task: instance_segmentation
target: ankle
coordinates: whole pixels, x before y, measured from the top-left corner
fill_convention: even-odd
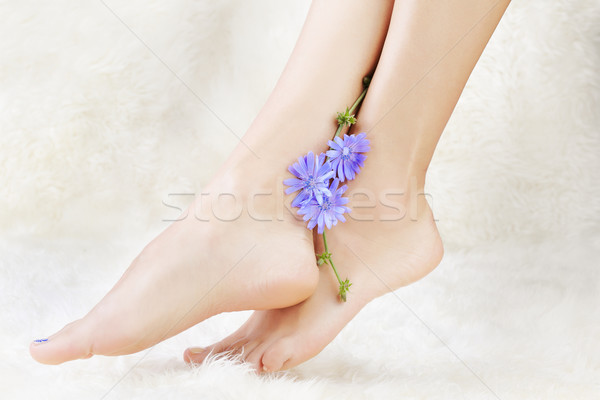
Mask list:
[[[347,194],[350,199],[349,206],[352,210],[350,218],[359,221],[389,222],[405,220],[416,221],[423,219],[431,219],[431,210],[429,204],[431,197],[424,189],[424,180],[415,176],[404,179],[388,179],[367,187],[351,184]]]

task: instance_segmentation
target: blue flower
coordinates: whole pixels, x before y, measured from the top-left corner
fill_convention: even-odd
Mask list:
[[[333,171],[337,171],[337,176],[342,182],[346,179],[351,180],[358,174],[360,169],[364,164],[366,157],[363,153],[370,151],[369,141],[366,137],[366,133],[360,133],[356,135],[349,136],[345,134],[343,139],[335,136],[334,141],[329,141],[330,150],[328,150],[326,154],[330,159]]]
[[[344,222],[346,221],[343,215],[346,212],[350,212],[349,208],[344,205],[348,203],[349,199],[341,196],[347,189],[346,184],[339,188],[339,179],[334,179],[329,187],[330,195],[325,195],[320,203],[314,197],[305,203],[298,211],[298,215],[304,215],[304,221],[309,221],[307,227],[311,230],[318,225],[318,233],[322,234],[324,230],[325,226],[330,229],[337,224],[338,220]]]
[[[300,159],[287,169],[297,178],[291,178],[284,181],[285,185],[289,186],[284,193],[289,194],[299,191],[300,192],[293,201],[291,205],[294,207],[298,207],[314,198],[320,204],[323,200],[323,195],[327,196],[331,196],[330,190],[328,189],[329,181],[335,174],[332,170],[330,162],[326,158],[325,154],[320,154],[317,158],[311,151],[306,156],[298,158]]]

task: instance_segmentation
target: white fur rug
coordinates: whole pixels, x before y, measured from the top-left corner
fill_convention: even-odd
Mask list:
[[[297,399],[315,398],[540,399],[597,399],[600,394],[600,138],[600,9],[598,0],[514,1],[473,74],[440,143],[430,171],[428,187],[448,252],[439,268],[424,280],[373,302],[315,359],[287,373],[262,377],[229,360],[218,359],[192,370],[183,364],[180,355],[186,346],[207,344],[233,331],[249,313],[219,315],[148,351],[121,358],[98,357],[54,367],[38,365],[28,357],[28,341],[53,332],[67,322],[83,315],[113,284],[142,245],[167,225],[161,220],[172,216],[162,202],[168,193],[198,192],[238,140],[198,99],[192,91],[238,135],[242,135],[272,88],[293,46],[308,7],[308,1],[110,1],[62,2],[0,2],[0,208],[0,311],[3,317],[0,326],[0,397],[8,399],[122,398]]]

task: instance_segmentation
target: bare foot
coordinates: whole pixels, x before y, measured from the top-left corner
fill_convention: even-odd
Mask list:
[[[282,75],[267,102],[244,137],[245,146],[240,146],[207,189],[212,194],[201,199],[222,205],[207,223],[189,217],[171,226],[144,249],[116,285],[90,313],[39,344],[32,344],[29,351],[40,362],[54,364],[95,354],[115,355],[136,352],[177,333],[218,312],[246,309],[266,309],[288,307],[305,299],[315,290],[318,278],[311,233],[300,220],[281,210],[283,202],[264,193],[282,193],[281,183],[287,176],[287,167],[300,155],[326,147],[326,140],[335,129],[335,112],[343,109],[362,92],[362,78],[375,69],[386,34],[393,1],[368,2],[338,0],[313,3],[297,43]],[[220,221],[216,216],[227,219],[241,205],[243,215],[231,222]],[[352,51],[340,57],[340,43],[352,43]],[[282,215],[284,220],[269,222],[260,220]],[[234,193],[238,202],[227,195],[219,197],[219,193]],[[331,24],[337,20],[344,24]],[[255,218],[247,216],[251,211]]]
[[[198,197],[186,218],[174,223],[149,244],[133,262],[116,285],[85,317],[66,326],[46,341],[31,343],[30,350],[33,358],[42,363],[53,364],[98,355],[119,355],[137,352],[176,334],[215,314],[226,311],[288,307],[305,299],[313,292],[317,284],[318,270],[315,263],[312,234],[283,207],[283,193],[276,183],[282,180],[274,174],[283,174],[290,160],[284,160],[278,165],[272,161],[262,161],[250,155],[244,161],[235,155],[207,188],[210,195]],[[253,190],[263,195],[253,197]],[[264,195],[270,189],[274,195]]]
[[[222,341],[206,348],[193,348],[185,350],[184,359],[188,362],[201,362],[210,354],[224,352],[241,353],[243,359],[250,363],[259,371],[274,371],[291,368],[317,355],[369,301],[390,291],[409,284],[423,277],[437,266],[442,258],[443,248],[431,211],[423,198],[418,213],[407,212],[401,221],[358,221],[350,219],[345,224],[340,224],[328,234],[329,249],[333,254],[333,258],[342,279],[349,278],[352,283],[346,304],[341,302],[337,298],[338,283],[330,267],[326,265],[320,267],[319,284],[315,293],[304,302],[288,308],[264,311],[256,311],[240,329]],[[374,210],[376,218],[385,217],[384,210]],[[355,219],[362,216],[355,213]]]

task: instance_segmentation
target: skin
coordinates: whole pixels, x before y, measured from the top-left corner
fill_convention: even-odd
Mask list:
[[[298,42],[282,75],[270,97],[239,145],[204,191],[207,195],[199,197],[180,218],[144,248],[114,287],[85,317],[69,324],[42,343],[32,343],[29,350],[33,358],[41,363],[56,364],[95,355],[120,355],[140,351],[180,332],[217,313],[247,309],[265,310],[289,307],[306,299],[315,291],[320,276],[315,260],[312,234],[292,211],[287,210],[281,182],[287,175],[287,168],[301,154],[325,149],[324,135],[335,130],[332,111],[344,109],[348,100],[356,98],[362,89],[362,78],[374,70],[384,42],[392,7],[392,1],[365,2],[361,0],[318,0],[312,5]],[[346,51],[351,43],[353,52]]]
[[[329,248],[342,279],[348,277],[353,284],[345,304],[336,299],[337,282],[329,266],[320,266],[318,286],[314,294],[303,302],[288,308],[256,311],[240,329],[220,342],[206,348],[190,348],[184,352],[186,362],[202,362],[208,355],[223,352],[238,353],[259,371],[275,371],[294,367],[319,353],[357,313],[364,305],[374,298],[420,279],[437,266],[443,256],[443,247],[430,209],[424,195],[425,175],[436,145],[472,70],[509,3],[505,1],[456,0],[451,2],[412,0],[396,0],[381,57],[354,132],[368,132],[372,150],[359,177],[349,184],[349,191],[363,194],[351,196],[352,219],[343,224],[338,224],[328,236]],[[385,192],[386,198],[396,204],[397,212],[378,201]],[[315,237],[316,253],[322,252],[321,237]],[[375,204],[374,208],[364,208],[365,204]],[[371,202],[364,193],[372,194]]]

